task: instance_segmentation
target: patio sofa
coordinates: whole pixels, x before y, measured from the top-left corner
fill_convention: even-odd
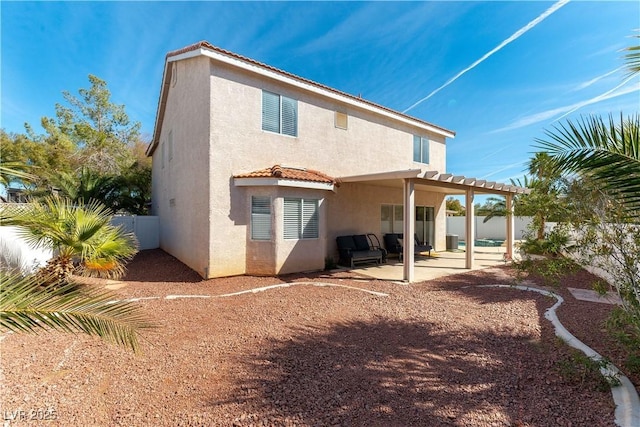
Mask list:
[[[372,238],[364,234],[354,235],[338,236],[336,240],[338,248],[340,260],[340,264],[352,267],[357,263],[364,262],[375,262],[379,264],[386,261],[386,251],[378,245],[374,245]],[[377,241],[377,236],[375,240]]]
[[[386,249],[389,254],[397,254],[401,262],[402,261],[403,249],[401,242],[403,239],[403,233],[388,233],[383,236],[384,245]],[[414,254],[420,254],[427,251],[430,257],[433,248],[428,242],[421,243],[416,235],[414,235]]]

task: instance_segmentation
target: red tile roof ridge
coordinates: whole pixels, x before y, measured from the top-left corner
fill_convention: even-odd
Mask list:
[[[267,178],[271,177],[294,180],[314,182],[318,182],[335,184],[337,183],[336,179],[316,170],[301,168],[282,166],[277,164],[271,167],[245,173],[234,175],[234,178]]]

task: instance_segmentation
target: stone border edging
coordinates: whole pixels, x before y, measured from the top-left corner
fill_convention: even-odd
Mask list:
[[[292,282],[273,285],[257,288],[249,289],[232,293],[216,295],[168,295],[164,297],[146,297],[130,298],[122,300],[118,300],[108,301],[112,304],[120,301],[125,302],[136,302],[146,300],[157,300],[161,299],[170,300],[193,298],[199,298],[203,299],[214,298],[222,298],[262,292],[273,289],[280,288],[286,288],[298,285],[309,285],[319,287],[335,287],[364,292],[375,296],[384,297],[390,296],[388,294],[367,289],[344,285],[321,282],[312,282]]]
[[[626,376],[620,372],[618,368],[609,362],[599,370],[604,377],[614,376],[620,381],[619,385],[611,387],[611,391],[614,402],[616,406],[614,414],[615,418],[614,422],[621,427],[636,427],[640,426],[640,398],[634,386]],[[556,293],[528,286],[514,285],[504,285],[497,284],[493,285],[480,285],[475,287],[488,287],[511,288],[521,290],[537,292],[543,295],[552,297],[556,299],[556,303],[545,311],[544,317],[551,322],[555,328],[556,335],[566,341],[567,344],[581,351],[590,358],[595,361],[599,362],[605,360],[602,356],[594,350],[582,342],[569,332],[559,320],[556,313],[556,309],[564,302],[564,298]]]

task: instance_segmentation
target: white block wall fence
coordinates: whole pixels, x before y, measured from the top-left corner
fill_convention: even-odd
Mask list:
[[[139,250],[143,250],[159,248],[159,238],[160,234],[159,225],[159,216],[126,216],[113,216],[111,222],[114,226],[122,225],[125,231],[134,233],[139,243]]]
[[[484,223],[485,216],[476,216],[474,220],[475,221],[476,239],[491,239],[506,240],[506,217],[494,217]],[[458,235],[460,240],[464,240],[465,232],[465,216],[457,217],[446,217],[447,224],[446,235]],[[515,223],[514,231],[516,240],[523,240],[529,226],[532,222],[532,217],[515,217],[514,221]],[[556,223],[546,222],[546,231],[552,230]]]

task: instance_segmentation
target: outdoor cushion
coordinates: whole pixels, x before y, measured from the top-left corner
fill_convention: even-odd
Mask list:
[[[357,247],[352,236],[348,235],[350,236],[341,236],[337,237],[337,244],[340,250],[349,251],[353,251],[357,250]],[[367,248],[368,250],[368,245]]]
[[[359,251],[368,251],[370,248],[368,240],[366,236],[367,235],[353,235],[353,240],[356,246],[356,250]]]
[[[373,248],[369,246],[369,241],[366,235],[350,235],[348,236],[338,236],[336,239],[341,263],[353,267],[355,261],[375,261],[377,264],[383,262],[385,257],[386,252],[384,250],[377,248]]]

